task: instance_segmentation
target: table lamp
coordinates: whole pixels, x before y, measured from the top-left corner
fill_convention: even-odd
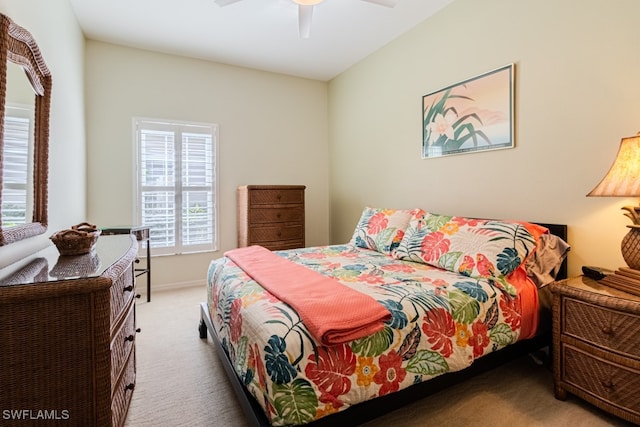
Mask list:
[[[636,136],[623,138],[620,145],[615,161],[603,179],[587,196],[640,197],[640,131]],[[635,270],[640,270],[640,206],[626,206],[621,209],[626,211],[625,215],[632,220],[633,224],[626,226],[631,229],[623,239],[621,245],[622,256],[629,267]]]

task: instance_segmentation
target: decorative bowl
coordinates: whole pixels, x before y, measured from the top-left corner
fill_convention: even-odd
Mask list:
[[[100,235],[101,231],[94,225],[85,222],[73,226],[69,229],[59,231],[53,234],[50,238],[57,248],[61,255],[80,255],[90,253],[93,249]]]

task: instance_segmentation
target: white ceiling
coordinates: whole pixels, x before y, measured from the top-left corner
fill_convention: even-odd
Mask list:
[[[242,0],[221,8],[212,0],[69,0],[86,38],[132,47],[207,60],[325,81],[329,80],[424,20],[454,0],[399,0],[393,9],[360,0],[326,0],[314,7],[310,38],[301,39],[298,32],[298,8],[292,0]]]

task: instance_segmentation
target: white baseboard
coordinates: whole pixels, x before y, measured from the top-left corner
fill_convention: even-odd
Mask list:
[[[174,283],[154,284],[151,285],[151,291],[152,297],[154,292],[158,292],[174,290],[185,288],[195,287],[199,286],[204,288],[207,284],[202,280],[193,280],[195,281],[178,282]],[[141,281],[145,283],[138,282],[136,286],[139,294],[146,296],[146,282]]]

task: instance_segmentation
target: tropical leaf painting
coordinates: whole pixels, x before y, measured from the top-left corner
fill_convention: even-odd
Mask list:
[[[496,149],[509,148],[514,147],[513,111],[514,63],[505,66],[423,96],[423,128],[422,157],[426,158]]]

